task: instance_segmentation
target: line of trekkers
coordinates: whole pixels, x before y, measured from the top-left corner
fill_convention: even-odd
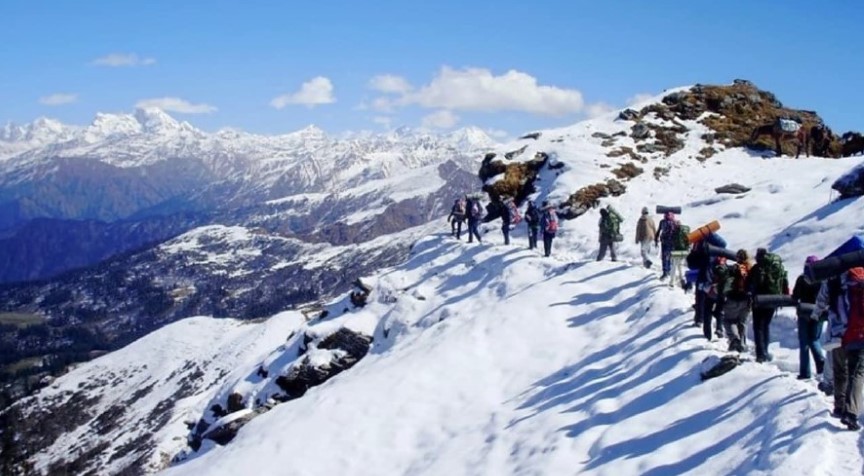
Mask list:
[[[558,229],[558,218],[554,208],[548,201],[543,201],[541,206],[537,207],[533,201],[528,201],[528,205],[523,217],[512,198],[503,196],[497,211],[502,220],[502,230],[505,246],[510,244],[510,233],[511,225],[517,225],[524,220],[528,229],[529,249],[537,249],[537,240],[542,229],[542,235],[544,250],[544,256],[550,257],[552,249],[552,244]],[[467,221],[468,229],[468,242],[472,243],[475,236],[479,244],[483,241],[477,229],[484,216],[479,196],[467,195],[454,201],[448,220],[451,225],[451,235],[461,240],[462,224]]]
[[[779,307],[796,307],[799,344],[799,379],[812,379],[811,356],[817,373],[821,375],[820,390],[834,397],[833,415],[851,430],[858,430],[864,382],[864,240],[854,237],[821,260],[815,256],[806,257],[803,271],[790,290],[787,272],[780,256],[764,248],[757,248],[754,261],[746,249],[728,250],[726,241],[717,233],[721,225],[714,221],[693,231],[677,219],[681,207],[658,206],[655,211],[664,217],[656,227],[647,207],[643,209],[636,226],[635,241],[640,248],[643,266],[653,267],[652,257],[660,247],[662,274],[660,280],[668,280],[670,288],[680,284],[685,291],[695,290],[693,326],[701,327],[706,338],[727,338],[729,351],[743,354],[748,351],[746,327],[752,313],[753,344],[757,362],[768,362],[774,359],[769,351],[771,323]],[[544,255],[548,257],[559,223],[553,207],[545,200],[539,208],[529,201],[524,218],[529,230],[529,249],[535,249],[539,230],[543,231]],[[480,241],[478,226],[484,215],[478,196],[467,196],[454,202],[449,219],[454,237],[460,238],[462,221],[468,220],[469,242],[475,237]],[[600,210],[598,262],[608,253],[612,261],[617,261],[616,245],[624,240],[619,227],[624,220],[614,208],[608,206]],[[499,206],[505,245],[509,243],[510,227],[524,220],[511,198],[504,197]]]

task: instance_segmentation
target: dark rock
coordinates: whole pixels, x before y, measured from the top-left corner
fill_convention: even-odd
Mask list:
[[[215,404],[210,407],[210,410],[215,418],[221,418],[227,415],[227,413],[223,407],[219,404]]]
[[[505,157],[507,160],[511,160],[520,155],[524,153],[528,146],[526,145],[514,151],[512,151],[505,153]]]
[[[300,363],[295,365],[284,375],[278,377],[275,382],[286,395],[289,400],[302,397],[307,392],[309,388],[319,385],[343,369],[339,369],[334,372],[332,367],[316,367],[309,362],[308,356]]]
[[[223,425],[211,429],[204,434],[202,437],[213,441],[220,445],[226,445],[235,438],[239,430],[253,418],[257,415],[253,412],[248,413],[248,414],[233,420]]]
[[[358,360],[363,358],[368,352],[373,340],[372,337],[364,335],[343,327],[323,340],[318,346],[319,349],[340,349],[345,351],[354,358]]]
[[[648,138],[650,135],[650,128],[644,124],[640,123],[636,123],[631,129],[631,137],[636,140],[640,140]]]
[[[230,394],[227,400],[227,411],[229,414],[245,409],[243,402],[243,396],[240,394],[235,392]]]
[[[752,189],[737,183],[731,183],[733,184],[728,184],[721,187],[715,188],[715,192],[719,194],[741,194],[749,192]]]
[[[591,134],[591,137],[596,138],[607,140],[609,140],[613,138],[608,134],[601,132],[598,131]]]
[[[755,87],[754,85],[751,81],[743,79],[734,79],[733,82],[734,85],[739,85],[746,86]]]
[[[840,193],[840,198],[847,198],[856,197],[864,195],[864,165],[859,165],[848,172],[839,178],[832,184],[832,188]]]
[[[618,120],[632,121],[636,121],[640,119],[640,115],[637,111],[628,108],[620,112],[618,116]]]
[[[519,138],[520,140],[531,139],[537,140],[543,134],[540,132],[533,132],[524,135]]]
[[[262,378],[266,379],[268,377],[269,373],[263,366],[259,366],[255,374]]]

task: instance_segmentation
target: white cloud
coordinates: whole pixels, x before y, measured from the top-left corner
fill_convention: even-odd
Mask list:
[[[633,106],[642,103],[651,99],[656,95],[648,93],[638,93],[631,97],[627,101],[627,106]]]
[[[154,107],[166,111],[187,114],[204,114],[214,112],[218,110],[215,106],[209,105],[204,103],[196,104],[191,103],[183,99],[175,97],[165,97],[159,98],[145,99],[137,102],[135,107],[142,108]]]
[[[488,135],[496,139],[506,139],[510,137],[509,133],[503,130],[490,128],[483,131]]]
[[[277,109],[281,109],[288,105],[304,105],[311,108],[317,105],[334,103],[336,101],[333,92],[333,86],[331,80],[322,76],[318,76],[302,84],[300,89],[297,93],[281,95],[271,100],[270,105]]]
[[[404,94],[410,92],[413,88],[407,80],[400,76],[385,74],[373,77],[369,82],[369,88],[384,93]]]
[[[618,109],[608,104],[603,102],[598,102],[587,106],[585,111],[586,115],[590,118],[594,118],[608,113]]]
[[[454,127],[459,121],[459,117],[449,110],[439,110],[422,118],[422,122],[421,123],[422,127],[432,129],[449,129]]]
[[[372,118],[373,123],[380,125],[385,128],[388,129],[390,128],[392,121],[391,117],[385,116],[376,116]]]
[[[380,97],[374,99],[371,104],[371,108],[376,111],[384,113],[390,113],[394,111],[395,107],[395,102],[389,98],[385,97]]]
[[[76,102],[78,98],[78,94],[59,93],[41,97],[38,100],[40,104],[51,106],[55,106],[68,104]]]
[[[418,105],[426,108],[491,112],[502,111],[517,111],[543,115],[558,116],[580,112],[585,105],[580,91],[537,84],[537,79],[523,72],[512,70],[497,76],[487,69],[477,68],[469,68],[458,70],[444,66],[430,83],[415,91],[403,94],[397,102],[401,105]]]
[[[136,54],[132,53],[113,53],[96,59],[92,61],[92,64],[100,66],[117,67],[123,67],[146,66],[152,65],[156,63],[155,58],[148,58],[140,57]]]

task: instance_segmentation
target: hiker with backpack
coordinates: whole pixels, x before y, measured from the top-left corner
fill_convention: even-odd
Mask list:
[[[830,340],[825,349],[831,348],[831,357],[833,368],[834,392],[834,409],[832,416],[839,418],[848,429],[856,431],[860,429],[859,417],[862,404],[862,385],[864,385],[864,268],[855,267],[823,283],[817,301],[815,312],[828,312]]]
[[[650,269],[653,264],[650,258],[652,251],[652,243],[655,242],[657,232],[655,224],[649,213],[648,207],[643,207],[641,215],[637,222],[635,241],[640,247],[641,256],[645,267]]]
[[[722,256],[714,257],[710,272],[710,282],[706,295],[707,303],[703,323],[703,333],[708,340],[711,340],[711,332],[712,328],[711,319],[713,318],[715,323],[714,328],[714,335],[719,339],[724,338],[724,310],[726,298],[719,285],[720,277],[726,273],[729,267],[726,257]]]
[[[533,200],[528,202],[528,206],[525,215],[525,219],[528,229],[529,249],[535,249],[537,246],[537,238],[540,227],[541,216],[541,212],[539,208],[535,206]]]
[[[601,217],[598,225],[599,229],[599,241],[600,247],[596,261],[602,261],[608,248],[612,262],[617,261],[616,250],[616,243],[623,241],[623,237],[620,233],[620,225],[623,219],[619,213],[609,204],[607,207],[600,210]]]
[[[817,374],[822,374],[825,362],[825,353],[820,344],[821,331],[823,326],[818,314],[814,313],[816,300],[821,286],[819,283],[812,283],[802,274],[796,280],[791,296],[798,302],[797,315],[797,321],[799,345],[799,380],[806,380],[812,377],[810,361],[811,353]],[[805,266],[814,263],[819,259],[815,256],[808,256],[805,261]]]
[[[468,243],[472,243],[475,236],[477,239],[478,243],[483,243],[478,228],[483,215],[481,206],[477,198],[473,198],[468,201],[467,208],[468,234]]]
[[[695,243],[686,258],[689,269],[697,271],[695,286],[694,326],[703,326],[703,333],[708,340],[712,340],[712,318],[715,314],[717,303],[716,285],[713,272],[715,263],[709,251],[709,244],[725,247],[725,241],[718,235],[711,233],[705,238]],[[676,279],[674,273],[670,279],[671,284]],[[721,320],[717,318],[717,326],[721,327]]]
[[[666,212],[663,219],[659,223],[658,230],[655,236],[655,246],[660,245],[661,252],[662,274],[660,278],[662,280],[668,277],[672,270],[672,251],[686,251],[689,247],[689,242],[685,244],[682,249],[681,234],[681,225],[672,212]],[[684,234],[686,239],[686,234],[690,232],[688,228]]]
[[[558,228],[558,219],[554,207],[547,201],[542,202],[542,214],[540,222],[540,227],[542,228],[543,232],[544,256],[547,257],[551,256],[552,242],[556,235]]]
[[[717,279],[718,287],[718,292],[724,294],[723,323],[728,342],[728,350],[742,353],[747,351],[746,338],[746,325],[751,312],[751,299],[748,292],[748,278],[751,267],[749,256],[746,250],[740,248],[736,254],[735,264],[727,266],[720,274]]]
[[[787,274],[780,257],[764,248],[758,248],[756,255],[756,262],[751,271],[748,287],[752,295],[777,295],[781,294],[790,295]],[[773,356],[768,350],[770,339],[770,325],[777,308],[754,305],[752,310],[753,318],[753,325],[756,360],[760,363],[773,360]]]
[[[462,224],[466,217],[466,199],[456,199],[451,209],[450,215],[448,217],[448,221],[451,225],[451,236],[455,236],[457,239],[461,239],[461,234]]]
[[[509,235],[510,231],[511,219],[512,219],[511,214],[510,207],[508,203],[509,198],[504,196],[498,206],[500,215],[501,215],[502,225],[501,227],[505,245],[509,245],[510,243]]]
[[[822,379],[817,387],[827,395],[834,397],[834,410],[831,416],[840,419],[843,414],[845,391],[846,360],[845,352],[841,346],[841,339],[845,329],[845,320],[841,319],[839,309],[844,302],[842,295],[843,286],[840,275],[829,278],[821,283],[813,313],[818,315],[824,327],[820,341],[822,347],[826,353]],[[840,392],[835,392],[835,388],[843,388]],[[837,383],[845,383],[842,387],[838,386]],[[836,368],[840,372],[835,372]]]

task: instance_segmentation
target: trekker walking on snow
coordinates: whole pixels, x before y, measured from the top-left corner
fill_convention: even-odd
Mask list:
[[[465,199],[456,199],[447,220],[451,223],[451,236],[455,236],[457,239],[461,239],[462,222],[466,219],[466,203]]]
[[[501,227],[505,245],[509,245],[510,241],[509,237],[511,221],[511,213],[509,205],[507,201],[507,197],[502,197],[502,200],[499,205],[499,209],[501,217],[502,223],[502,227]]]
[[[482,209],[478,199],[472,197],[468,203],[467,217],[468,223],[468,243],[472,243],[475,236],[477,239],[478,243],[483,243],[478,229],[480,220],[482,219]]]
[[[525,213],[525,219],[528,229],[529,249],[535,249],[537,246],[537,239],[540,227],[541,213],[532,200],[528,202],[528,207]]]
[[[834,412],[832,416],[839,417],[841,421],[848,429],[856,431],[860,429],[859,417],[862,405],[862,386],[864,386],[864,268],[856,267],[847,271],[840,276],[823,284],[817,299],[816,313],[827,309],[829,316],[829,331],[832,338],[831,346],[839,335],[841,345],[832,351],[834,382]]]
[[[840,308],[846,306],[842,295],[843,287],[841,276],[834,276],[821,283],[813,313],[819,315],[820,321],[827,322],[827,328],[823,330],[820,343],[826,352],[826,360],[822,380],[819,385],[819,389],[827,395],[834,395],[834,409],[832,416],[838,419],[842,417],[845,403],[846,369],[846,354],[841,345],[841,339],[845,330],[845,321],[840,315]]]
[[[816,300],[821,286],[820,283],[812,283],[806,279],[804,273],[796,279],[792,295],[798,303],[797,318],[799,345],[799,380],[809,379],[812,377],[810,359],[811,353],[815,365],[817,374],[822,374],[825,362],[825,352],[822,348],[820,342],[822,327],[822,323],[819,318],[820,316],[814,312]],[[808,256],[805,261],[805,266],[817,261],[817,256]]]
[[[751,298],[748,293],[748,278],[751,268],[749,256],[746,250],[740,248],[736,254],[736,263],[728,267],[718,279],[718,291],[724,293],[725,299],[723,318],[726,334],[729,344],[728,351],[746,352],[747,348],[746,341],[746,325],[751,312]]]
[[[710,272],[710,282],[706,295],[706,305],[703,323],[703,333],[708,340],[711,340],[712,322],[712,316],[715,323],[714,328],[714,335],[719,339],[724,338],[724,309],[726,298],[724,293],[720,291],[719,281],[724,274],[728,271],[728,266],[726,258],[722,256],[716,256],[713,261]]]
[[[675,242],[678,232],[679,223],[672,212],[668,212],[664,214],[664,218],[660,221],[657,234],[655,236],[655,246],[660,245],[661,251],[662,273],[660,280],[663,280],[670,274],[672,266],[672,253],[675,248]]]
[[[641,256],[643,260],[643,265],[647,268],[651,268],[652,264],[650,257],[652,253],[652,244],[656,239],[656,227],[654,222],[650,215],[647,207],[643,207],[641,215],[637,222],[635,242],[640,246]]]
[[[624,220],[610,204],[607,207],[600,210],[601,217],[598,224],[599,230],[599,241],[600,247],[596,261],[602,261],[608,248],[612,262],[617,261],[615,243],[624,240],[620,233],[620,223]]]
[[[787,275],[780,257],[774,253],[770,253],[764,248],[758,248],[756,256],[756,263],[750,274],[748,287],[752,295],[775,295],[782,294],[789,295],[789,288]],[[760,307],[753,305],[753,325],[756,356],[757,362],[764,362],[773,360],[773,356],[768,350],[770,339],[770,324],[776,312],[776,308],[770,307]]]
[[[551,254],[552,242],[556,235],[558,227],[558,218],[553,206],[547,201],[543,201],[542,206],[543,211],[540,222],[540,226],[543,231],[544,257],[549,257]]]

